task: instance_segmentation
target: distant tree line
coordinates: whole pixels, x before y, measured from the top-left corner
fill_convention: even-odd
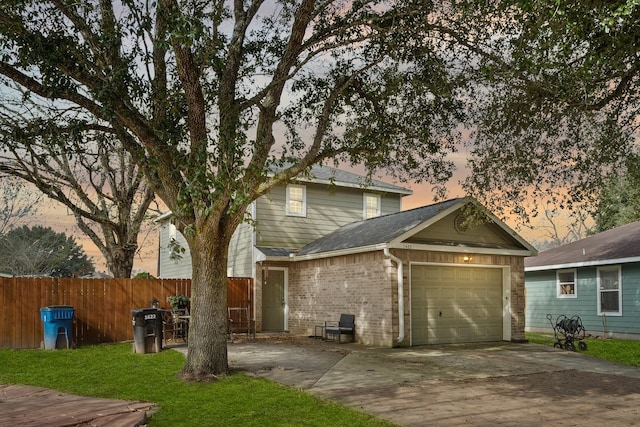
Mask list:
[[[87,256],[81,246],[77,244],[74,238],[61,233],[55,232],[51,227],[35,226],[22,226],[10,230],[0,235],[0,273],[9,274],[15,276],[77,277],[92,274],[95,270],[93,263]]]

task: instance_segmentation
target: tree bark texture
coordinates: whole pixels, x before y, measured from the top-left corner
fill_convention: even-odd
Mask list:
[[[229,238],[214,232],[200,232],[189,240],[192,259],[192,273],[191,316],[189,334],[187,359],[181,373],[182,378],[188,380],[211,380],[228,373],[228,365],[226,341],[227,321],[227,254]]]

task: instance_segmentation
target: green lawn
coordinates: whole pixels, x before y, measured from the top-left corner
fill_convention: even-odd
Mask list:
[[[157,403],[161,409],[151,418],[150,426],[281,426],[325,426],[329,425],[368,426],[389,426],[394,425],[349,408],[316,398],[310,394],[263,379],[236,374],[214,383],[185,383],[176,378],[184,362],[184,356],[176,351],[166,351],[150,354],[134,354],[130,344],[105,345],[58,351],[0,349],[0,384],[22,384],[46,387],[80,395],[145,401]],[[633,366],[640,366],[640,341],[586,339],[588,348],[583,354]],[[525,336],[530,342],[552,346],[554,341],[551,335],[529,333]]]
[[[184,363],[184,355],[172,350],[149,354],[134,354],[130,344],[105,345],[58,351],[0,349],[0,384],[22,384],[52,388],[65,392],[87,396],[156,402],[161,409],[152,417],[149,426],[325,426],[389,426],[393,424],[372,417],[350,408],[319,399],[310,394],[263,379],[250,377],[243,374],[234,374],[225,379],[210,383],[186,383],[177,379],[177,374]]]
[[[587,344],[587,351],[577,351],[594,357],[636,367],[640,366],[640,341],[636,340],[602,339],[594,339],[588,338],[583,341]],[[551,334],[531,333],[527,333],[526,337],[531,343],[535,343],[552,346],[555,340]]]

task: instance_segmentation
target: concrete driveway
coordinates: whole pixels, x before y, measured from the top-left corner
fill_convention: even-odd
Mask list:
[[[602,425],[617,426],[640,425],[640,369],[604,362],[585,355],[533,344],[492,343],[467,345],[431,346],[396,349],[369,347],[357,344],[334,344],[308,338],[283,336],[229,344],[228,349],[231,368],[306,390],[316,395],[345,404],[404,426],[479,426]]]

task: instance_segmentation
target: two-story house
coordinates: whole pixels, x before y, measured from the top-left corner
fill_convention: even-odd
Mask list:
[[[349,223],[401,211],[401,197],[412,194],[411,190],[375,180],[368,180],[363,176],[329,167],[315,165],[308,175],[291,184],[278,186],[269,193],[253,202],[248,209],[251,221],[240,225],[233,236],[229,251],[228,277],[256,277],[257,262],[286,259],[307,244]],[[171,213],[167,212],[154,220],[161,225],[160,232],[158,278],[191,278],[191,259],[188,251],[176,256],[171,252],[173,248],[186,248],[186,242],[171,223]]]
[[[468,197],[401,212],[401,200],[410,190],[328,167],[315,166],[309,174],[286,186],[279,186],[253,203],[249,210],[253,223],[242,224],[235,233],[229,249],[228,276],[255,278],[254,303],[256,325],[259,331],[289,331],[296,334],[314,334],[316,326],[327,320],[337,320],[342,312],[356,315],[356,340],[363,343],[387,346],[471,341],[520,340],[524,338],[524,257],[536,253],[532,247],[504,224]],[[161,223],[159,277],[190,277],[190,258],[187,250],[180,259],[171,258],[170,241],[186,246],[167,214],[155,220]],[[469,228],[465,223],[465,208],[471,204],[482,211],[487,221]]]

